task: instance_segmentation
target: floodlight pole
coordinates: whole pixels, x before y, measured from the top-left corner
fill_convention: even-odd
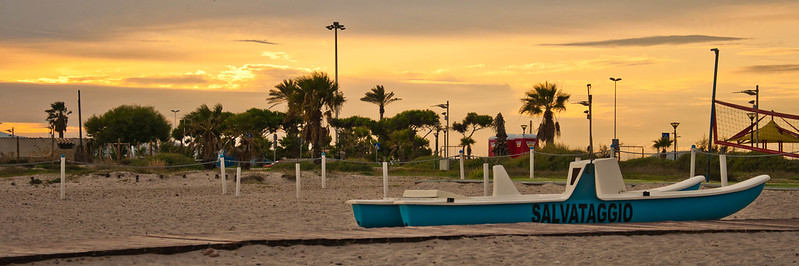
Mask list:
[[[616,131],[616,113],[617,113],[616,109],[616,105],[617,93],[616,94],[617,82],[623,79],[619,78],[616,78],[612,77],[609,79],[614,82],[614,134],[613,138],[615,139],[617,138]]]
[[[589,106],[588,104],[589,110],[588,116],[589,120],[589,159],[593,161],[594,155],[593,139],[592,126],[593,115],[592,112],[592,96],[590,92],[591,86],[591,84],[587,84],[588,98]]]
[[[709,153],[711,150],[713,141],[713,127],[715,120],[715,101],[717,81],[718,64],[719,54],[719,48],[712,48],[711,51],[713,51],[715,55],[715,61],[713,83],[710,120],[710,126],[708,138],[708,147],[707,147]],[[707,165],[705,178],[707,182],[709,180],[710,164],[711,160],[710,155],[708,152],[707,161]]]
[[[176,121],[176,117],[177,113],[181,110],[176,110],[172,109],[174,110],[169,110],[174,113],[174,126],[172,127],[177,128],[178,125]]]
[[[677,127],[678,127],[680,123],[678,122],[672,122],[671,125],[673,126],[674,130],[674,156],[675,162],[677,159],[677,137],[678,139],[677,132]]]
[[[338,75],[337,38],[337,30],[345,30],[344,25],[337,22],[332,22],[334,23],[325,27],[329,30],[334,30],[334,35],[335,67],[335,81],[336,91],[338,92],[339,88]],[[340,159],[341,155],[339,141],[339,131],[338,127],[335,127],[336,137],[335,139],[338,156]],[[339,111],[340,111],[338,107],[336,107],[335,114],[335,119],[338,119],[339,115]]]
[[[759,116],[757,112],[755,112],[755,128],[757,129],[755,132],[755,146],[759,148],[759,120],[758,116]],[[756,85],[755,96],[756,96],[755,103],[755,110],[759,110],[759,85]]]

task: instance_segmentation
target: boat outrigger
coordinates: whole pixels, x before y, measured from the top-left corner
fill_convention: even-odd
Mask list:
[[[770,178],[768,175],[761,175],[733,185],[716,188],[697,190],[704,176],[697,176],[669,186],[645,190],[627,191],[616,158],[605,158],[571,162],[564,192],[559,194],[543,194],[521,195],[512,182],[502,165],[493,166],[494,179],[492,196],[469,197],[438,190],[406,190],[402,198],[377,200],[350,200],[356,221],[363,227],[420,226],[531,222],[550,223],[598,223],[709,220],[723,218],[741,210],[757,198]]]

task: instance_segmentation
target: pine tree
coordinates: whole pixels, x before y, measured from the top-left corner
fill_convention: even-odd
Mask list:
[[[497,156],[509,155],[509,149],[507,145],[507,134],[505,128],[505,122],[503,117],[500,112],[496,117],[494,122],[496,134],[496,144],[494,148],[494,155]]]

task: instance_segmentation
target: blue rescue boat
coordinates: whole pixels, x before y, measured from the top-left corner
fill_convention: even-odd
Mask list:
[[[770,178],[768,175],[761,175],[733,185],[710,189],[696,190],[704,177],[699,176],[668,186],[645,190],[627,191],[616,159],[604,158],[570,163],[570,169],[564,192],[559,194],[544,194],[522,195],[517,191],[502,165],[494,166],[493,196],[469,197],[437,190],[407,190],[402,198],[377,200],[350,200],[357,223],[363,227],[415,226],[530,222],[551,223],[601,223],[703,220],[719,219],[730,215],[744,208],[757,198]]]

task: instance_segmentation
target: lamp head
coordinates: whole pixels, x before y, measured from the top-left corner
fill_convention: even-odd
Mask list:
[[[742,93],[752,96],[756,96],[758,94],[756,90],[755,90],[747,89],[749,90],[744,90],[737,92],[734,93]]]
[[[674,122],[670,123],[675,129],[679,126],[680,123],[678,122]]]
[[[750,120],[754,120],[756,117],[756,113],[748,113],[746,114],[748,118],[749,117]]]

